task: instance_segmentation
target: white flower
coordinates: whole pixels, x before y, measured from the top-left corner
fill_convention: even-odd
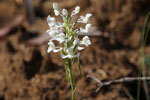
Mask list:
[[[55,19],[56,18],[52,17],[49,15],[47,18],[47,20],[49,27],[54,26],[56,24]]]
[[[84,30],[81,26],[80,28],[80,32],[83,33],[88,33],[90,28],[92,25],[93,24],[88,24],[90,23],[86,24],[85,29]]]
[[[49,35],[53,37],[57,34],[62,32],[62,28],[64,27],[64,23],[56,22],[56,20],[53,16],[52,18],[50,15],[47,17],[47,21],[50,28],[51,29],[47,31]]]
[[[59,33],[61,34],[57,34],[53,40],[56,40],[60,42],[61,43],[65,41],[65,34],[63,33]]]
[[[77,44],[77,50],[83,50],[84,48],[85,47],[81,47],[79,46],[80,40],[77,38],[76,38],[73,43],[73,46],[71,47],[75,47]]]
[[[62,13],[64,16],[68,16],[68,11],[66,9],[62,9]]]
[[[91,41],[90,41],[88,36],[84,36],[82,40],[83,41],[80,41],[81,46],[82,44],[86,46],[89,46],[91,43]]]
[[[80,10],[80,7],[78,5],[75,9],[75,10],[72,11],[72,16],[78,14]]]
[[[88,23],[89,19],[92,15],[93,14],[87,13],[86,16],[80,16],[80,20],[79,18],[78,21],[80,23]]]
[[[60,11],[58,10],[54,10],[55,16],[56,16],[60,15]]]
[[[47,29],[47,33],[52,37],[54,37],[56,34],[54,31],[48,30]]]
[[[60,47],[55,47],[55,44],[51,41],[50,40],[48,44],[49,46],[47,51],[49,54],[52,50],[54,52],[58,52],[62,50],[62,48]]]
[[[57,34],[61,32],[61,29],[57,27],[55,25],[49,28],[51,29],[47,31],[50,36],[53,37]]]
[[[61,52],[61,56],[63,59],[68,58],[79,57],[80,55],[80,53],[74,54],[73,49],[74,48],[67,48],[66,51],[67,55],[65,55],[62,53]]]

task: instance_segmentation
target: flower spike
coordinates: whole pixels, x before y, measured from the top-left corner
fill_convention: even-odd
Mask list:
[[[62,23],[58,22],[57,23],[55,18],[50,16],[50,14],[47,18],[47,21],[50,28],[47,32],[52,38],[48,44],[49,45],[48,52],[52,52],[50,51],[56,52],[61,51],[61,55],[62,59],[77,57],[79,56],[78,51],[78,50],[82,50],[86,47],[82,47],[85,45],[85,46],[89,46],[91,44],[90,40],[88,36],[83,37],[82,41],[78,39],[78,33],[88,33],[91,26],[90,22],[89,24],[89,18],[93,15],[89,13],[86,14],[86,16],[80,16],[80,20],[79,18],[76,22],[73,23],[87,23],[85,27],[85,28],[80,27],[80,29],[74,29],[73,31],[73,28],[76,24],[70,24],[69,18],[65,16],[68,16],[68,11],[65,9],[61,9],[59,8],[57,3],[53,3],[53,7],[55,15],[58,16],[58,15],[62,16],[64,22]],[[74,8],[76,9],[72,11],[71,16],[78,14],[80,10],[80,7],[78,6]],[[58,41],[61,44],[63,44],[62,47],[55,47],[54,41],[54,40]],[[64,33],[63,34],[62,29],[64,29],[66,33]],[[72,27],[70,27],[71,25]],[[71,32],[72,30],[72,34]],[[63,53],[62,51],[63,49]]]
[[[63,22],[57,22],[55,18],[56,17],[51,17],[50,14],[47,18],[47,22],[49,27],[49,30],[47,30],[48,34],[52,37],[51,38],[48,43],[48,47],[49,46],[47,51],[48,53],[52,52],[56,53],[59,52],[61,53],[61,57],[63,60],[64,66],[68,77],[71,83],[72,95],[72,100],[75,100],[75,79],[72,71],[72,67],[74,60],[74,58],[77,58],[78,60],[78,65],[80,71],[80,63],[79,59],[80,53],[79,51],[84,49],[88,46],[91,45],[91,42],[88,36],[84,36],[81,41],[78,37],[79,33],[88,33],[90,28],[92,24],[90,24],[89,19],[89,18],[93,15],[89,13],[84,16],[80,16],[80,18],[74,22],[72,24],[72,18],[73,16],[78,14],[80,10],[80,8],[78,5],[72,12],[70,16],[68,12],[66,9],[61,9],[59,8],[57,3],[53,3],[53,7],[55,16],[61,16],[63,20]],[[81,27],[77,29],[74,29],[76,24],[79,24],[77,23],[82,23],[86,24],[84,29]],[[60,45],[61,46],[56,46],[55,43],[56,40]],[[66,32],[63,32],[64,31]]]

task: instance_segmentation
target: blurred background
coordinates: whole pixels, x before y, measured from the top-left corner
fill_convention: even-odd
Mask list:
[[[48,46],[47,43],[50,38],[46,32],[49,28],[46,20],[48,15],[54,16],[53,8],[52,7],[52,3],[57,2],[60,8],[66,8],[70,12],[77,6],[81,7],[79,15],[84,15],[87,13],[92,13],[93,15],[90,20],[92,24],[92,27],[89,34],[92,43],[93,44],[81,52],[81,58],[80,56],[82,74],[81,77],[77,67],[77,63],[75,63],[73,68],[75,72],[76,82],[76,96],[77,100],[135,100],[137,91],[137,82],[133,82],[113,85],[102,88],[98,93],[95,92],[97,88],[97,83],[93,81],[86,78],[87,75],[91,75],[96,77],[104,81],[112,80],[117,79],[123,77],[137,77],[139,68],[140,60],[140,54],[142,30],[144,19],[150,9],[150,0],[0,0],[0,100],[70,100],[71,98],[70,84],[69,83],[65,76],[65,71],[59,54],[53,53],[48,54],[47,51]],[[148,40],[146,44],[145,50],[145,54],[146,58],[143,70],[145,70],[145,76],[149,76],[150,60],[150,35],[148,35]],[[140,96],[141,100],[146,100],[145,94],[150,94],[150,88],[147,88],[148,91],[145,92],[143,83],[141,83]],[[61,20],[58,16],[56,20]],[[148,81],[146,85],[149,85]]]

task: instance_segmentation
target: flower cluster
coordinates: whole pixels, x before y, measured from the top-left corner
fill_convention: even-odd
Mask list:
[[[51,17],[50,14],[47,18],[47,21],[50,28],[47,32],[52,38],[48,43],[49,47],[48,48],[48,53],[52,51],[54,52],[58,52],[61,51],[61,56],[63,59],[68,58],[79,57],[80,55],[80,53],[76,51],[81,50],[85,49],[84,48],[84,46],[89,46],[91,43],[88,36],[84,36],[82,40],[79,40],[78,36],[79,34],[79,32],[84,33],[88,33],[89,29],[91,26],[89,19],[89,18],[93,15],[89,13],[84,16],[80,16],[80,18],[74,22],[72,23],[71,23],[73,16],[77,15],[79,13],[80,9],[80,7],[78,6],[72,11],[71,15],[69,15],[67,10],[65,9],[61,9],[59,8],[57,3],[53,3],[53,7],[55,15],[57,16],[61,16],[63,20],[63,23],[59,22],[56,22],[56,21],[55,17]],[[85,28],[80,27],[79,29],[74,29],[74,28],[77,23],[82,23],[86,24],[85,27]],[[54,42],[54,41],[58,41],[58,42],[63,45],[60,46],[56,46]]]

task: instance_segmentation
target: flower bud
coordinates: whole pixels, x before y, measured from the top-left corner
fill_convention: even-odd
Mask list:
[[[59,10],[58,4],[57,3],[53,3],[53,9],[55,10]]]
[[[80,7],[78,5],[75,9],[75,14],[78,14],[80,10]]]
[[[68,11],[66,9],[62,9],[62,13],[64,16],[68,16]]]

